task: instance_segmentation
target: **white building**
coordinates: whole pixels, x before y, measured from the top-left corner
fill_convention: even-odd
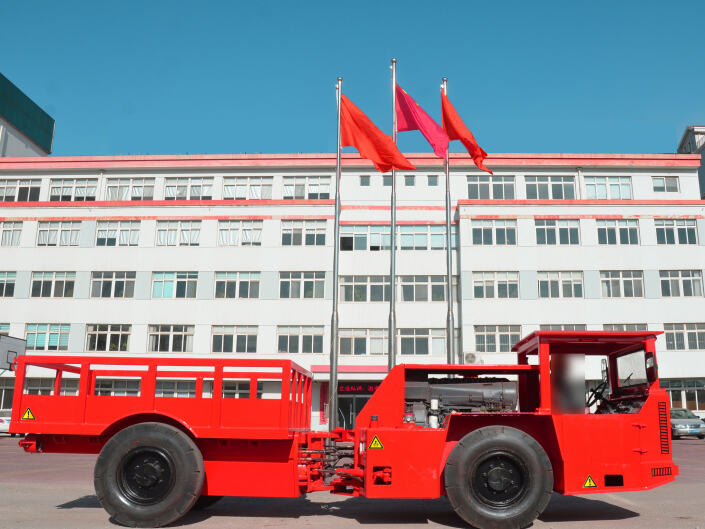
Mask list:
[[[331,315],[334,154],[230,155],[0,158],[0,278],[0,331],[26,339],[32,351],[133,355],[181,353],[197,355],[234,354],[292,358],[315,374],[313,423],[319,428],[327,389]],[[452,196],[457,225],[455,271],[459,283],[456,322],[465,362],[514,362],[509,349],[518,338],[540,328],[665,330],[657,342],[661,376],[674,403],[705,412],[705,304],[702,275],[705,258],[705,202],[699,201],[699,155],[654,154],[494,154],[487,160],[495,175],[478,172],[467,155],[452,155]],[[388,297],[384,287],[389,271],[389,177],[376,173],[367,162],[352,154],[343,156],[340,280],[340,403],[346,425],[386,372]],[[430,154],[410,154],[417,171],[398,173],[398,362],[445,363],[445,321],[444,182],[442,162]],[[50,391],[51,385],[34,371],[27,391]],[[12,377],[2,378],[2,407],[9,409]],[[590,366],[589,379],[600,379],[599,367]],[[130,391],[116,382],[113,391]]]
[[[0,73],[0,157],[37,156],[47,155],[51,152],[55,121],[10,81]]]

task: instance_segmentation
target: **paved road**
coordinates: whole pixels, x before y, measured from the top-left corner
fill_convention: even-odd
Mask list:
[[[0,440],[0,528],[45,529],[116,529],[96,500],[92,485],[92,468],[96,456],[61,454],[25,454],[17,445],[17,439],[2,436]],[[339,529],[364,527],[370,529],[407,526],[461,528],[466,527],[454,514],[446,500],[378,500],[338,497],[325,493],[314,493],[303,499],[226,498],[204,511],[191,513],[178,522],[177,526],[192,529],[249,529],[253,527],[322,528],[334,527]],[[674,460],[680,467],[680,475],[676,482],[651,491],[574,497],[555,496],[534,527],[564,529],[631,529],[660,528],[705,529],[705,441],[693,440],[674,441]]]

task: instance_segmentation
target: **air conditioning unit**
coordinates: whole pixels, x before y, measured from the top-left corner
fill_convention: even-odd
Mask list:
[[[463,356],[465,365],[466,364],[482,364],[484,363],[480,355],[474,352],[466,352]]]

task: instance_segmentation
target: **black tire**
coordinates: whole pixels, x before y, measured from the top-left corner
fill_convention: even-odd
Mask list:
[[[223,498],[223,496],[213,496],[201,495],[195,503],[192,509],[195,510],[201,510],[206,509],[214,504]]]
[[[96,462],[94,472],[94,482],[97,498],[115,523],[132,527],[160,527],[176,520],[189,511],[200,496],[205,474],[202,455],[193,440],[180,430],[172,426],[160,423],[141,423],[124,429],[113,436],[102,449]]]
[[[703,440],[701,439],[705,439],[705,435],[698,435],[697,438]]]
[[[554,480],[551,462],[543,449],[533,437],[517,429],[504,426],[489,426],[473,431],[462,438],[454,448],[446,463],[444,474],[446,494],[455,512],[467,523],[478,529],[520,529],[529,525],[544,509],[551,498]]]

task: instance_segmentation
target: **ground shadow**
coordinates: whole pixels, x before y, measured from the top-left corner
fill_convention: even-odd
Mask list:
[[[538,519],[544,522],[593,521],[620,520],[640,516],[635,512],[600,500],[574,496],[564,496],[560,494],[553,494],[549,504]]]
[[[170,527],[184,527],[196,524],[211,517],[284,518],[294,519],[307,516],[326,515],[355,520],[361,525],[376,524],[403,525],[435,523],[445,527],[461,529],[468,527],[453,511],[446,498],[434,500],[403,500],[373,499],[352,497],[329,502],[321,501],[323,498],[260,498],[226,497],[206,509],[192,510]],[[539,519],[544,522],[597,521],[620,520],[640,516],[636,512],[599,500],[554,494],[549,504]],[[87,495],[57,506],[60,509],[87,508],[102,508],[95,495]]]
[[[96,496],[94,495],[87,495],[57,506],[55,508],[62,509],[85,508],[102,508]]]

